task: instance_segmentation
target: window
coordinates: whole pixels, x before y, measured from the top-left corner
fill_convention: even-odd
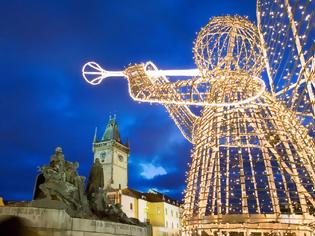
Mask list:
[[[167,215],[167,208],[165,208],[165,215]]]
[[[130,210],[133,210],[133,205],[134,204],[130,203]]]
[[[173,210],[171,210],[171,215],[173,218]]]
[[[166,221],[166,227],[168,227],[168,221]]]
[[[172,230],[174,227],[174,225],[172,221]]]

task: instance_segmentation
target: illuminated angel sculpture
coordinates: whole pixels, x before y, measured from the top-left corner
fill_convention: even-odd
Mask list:
[[[247,234],[253,232],[304,232],[309,235],[311,224],[315,219],[311,214],[315,206],[315,170],[314,166],[315,150],[314,140],[309,136],[307,130],[296,117],[295,113],[289,109],[266,89],[264,81],[260,77],[265,65],[260,35],[255,25],[245,18],[237,16],[213,17],[206,26],[202,28],[197,37],[194,48],[194,58],[198,69],[184,70],[160,70],[151,62],[129,66],[124,72],[111,72],[103,70],[96,62],[88,62],[83,68],[83,76],[91,84],[98,84],[106,77],[124,76],[128,81],[130,96],[137,101],[163,104],[187,140],[193,144],[192,159],[188,174],[184,200],[183,235],[218,235],[232,233]],[[170,82],[166,76],[190,76],[190,79]],[[190,110],[190,105],[202,106],[202,110],[199,117]]]

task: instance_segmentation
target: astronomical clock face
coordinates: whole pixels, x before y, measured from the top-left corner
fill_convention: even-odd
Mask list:
[[[101,151],[99,155],[99,156],[101,160],[106,160],[104,159],[108,156],[108,152],[106,151]]]

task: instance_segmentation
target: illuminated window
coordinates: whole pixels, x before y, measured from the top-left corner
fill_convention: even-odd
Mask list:
[[[133,205],[134,204],[130,203],[130,210],[133,210]]]

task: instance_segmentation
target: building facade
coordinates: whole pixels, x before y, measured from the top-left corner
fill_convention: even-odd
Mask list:
[[[181,210],[179,201],[173,199],[163,194],[153,190],[148,191],[150,192],[145,193],[139,192],[128,188],[121,191],[120,196],[120,202],[122,205],[123,210],[127,215],[129,217],[136,218],[143,222],[151,223],[152,227],[153,235],[160,236],[176,236],[180,234],[180,220]]]
[[[128,143],[123,143],[121,139],[119,134],[118,125],[116,121],[116,117],[112,117],[114,118],[110,118],[104,133],[100,141],[97,137],[97,130],[95,133],[93,144],[94,162],[96,158],[98,158],[103,167],[104,175],[104,187],[110,187],[114,189],[122,189],[127,188],[128,184],[128,169],[129,147]]]
[[[103,167],[104,175],[104,187],[111,190],[108,194],[109,199],[115,203],[121,204],[123,210],[128,217],[137,219],[141,222],[151,223],[152,227],[153,236],[175,236],[180,234],[181,218],[181,211],[180,202],[154,190],[145,193],[137,191],[128,187],[128,162],[130,150],[128,142],[123,142],[120,135],[115,115],[113,118],[110,118],[103,135],[99,141],[96,130],[93,143],[94,162],[98,158]]]

